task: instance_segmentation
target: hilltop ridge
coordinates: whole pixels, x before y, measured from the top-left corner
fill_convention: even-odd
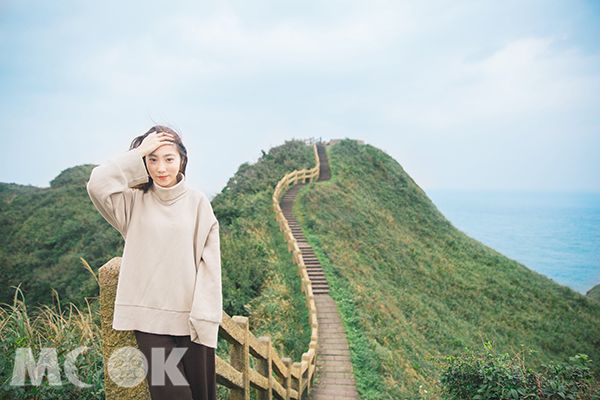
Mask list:
[[[297,218],[323,266],[334,298],[340,308],[349,338],[361,398],[370,399],[419,397],[422,390],[434,390],[440,367],[433,360],[444,356],[461,354],[466,347],[477,350],[488,340],[501,352],[532,350],[528,358],[533,366],[552,361],[560,362],[578,353],[585,353],[593,360],[600,360],[600,304],[539,274],[485,246],[454,228],[398,163],[382,151],[370,146],[346,140],[328,149],[333,177],[328,183],[310,185],[301,192],[295,205]],[[600,363],[595,363],[596,374],[599,370]]]

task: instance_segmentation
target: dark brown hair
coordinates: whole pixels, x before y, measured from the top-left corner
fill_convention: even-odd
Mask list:
[[[187,152],[179,134],[171,128],[159,125],[156,125],[148,130],[146,133],[133,139],[129,149],[132,150],[140,146],[145,138],[152,133],[157,132],[165,132],[171,134],[173,137],[173,143],[176,147],[181,157],[181,163],[180,172],[185,176],[188,159]],[[138,185],[132,188],[142,190],[146,193],[153,183],[152,177],[148,176],[149,182]],[[143,157],[144,163],[146,166],[146,157]]]

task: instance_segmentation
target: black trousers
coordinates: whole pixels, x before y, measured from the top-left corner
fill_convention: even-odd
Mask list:
[[[192,342],[190,336],[176,336],[151,334],[134,330],[139,349],[144,355],[148,362],[147,380],[152,400],[170,400],[174,399],[189,400],[216,400],[215,350],[206,346]],[[186,349],[184,355],[177,364],[177,369],[187,382],[172,381],[168,373],[165,373],[165,360],[168,360],[174,348]],[[180,353],[175,352],[173,360],[177,359]],[[160,360],[152,360],[158,353]],[[153,372],[155,370],[157,379],[153,379]]]

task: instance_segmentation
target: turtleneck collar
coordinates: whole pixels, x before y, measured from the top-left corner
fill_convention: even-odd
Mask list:
[[[182,179],[175,185],[171,187],[167,188],[162,187],[154,182],[151,186],[149,190],[156,199],[165,205],[169,205],[175,202],[187,193],[188,188],[185,182],[185,176],[182,176]]]

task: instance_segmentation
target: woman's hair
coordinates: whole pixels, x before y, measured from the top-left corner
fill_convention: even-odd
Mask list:
[[[161,125],[156,125],[148,130],[146,133],[133,139],[129,149],[132,150],[140,146],[145,138],[152,133],[157,132],[165,132],[171,134],[173,137],[172,143],[176,146],[181,158],[181,163],[180,172],[185,176],[188,159],[187,151],[178,133],[172,129]],[[142,190],[146,193],[153,183],[152,177],[148,176],[149,181],[145,183],[135,186],[132,188]],[[146,166],[146,156],[143,160]]]

